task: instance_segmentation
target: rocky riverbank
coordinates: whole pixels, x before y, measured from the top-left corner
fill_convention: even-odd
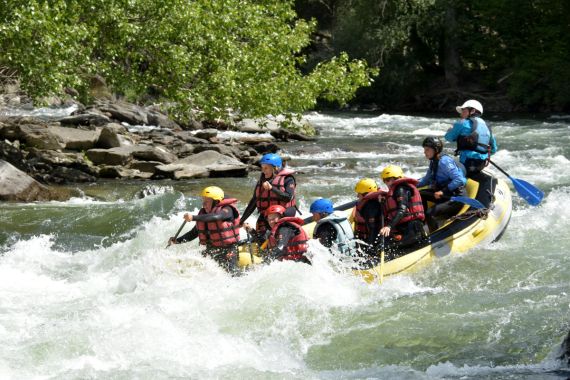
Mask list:
[[[279,150],[278,142],[292,139],[305,140],[312,137],[281,128],[277,119],[254,120],[245,119],[230,123],[199,121],[195,120],[185,123],[176,122],[154,107],[142,107],[129,103],[105,100],[88,107],[78,105],[76,110],[69,115],[50,117],[23,116],[5,109],[0,111],[0,135],[0,175],[3,180],[0,186],[0,200],[32,201],[63,198],[51,191],[40,191],[42,184],[67,185],[80,182],[94,182],[101,178],[132,179],[148,180],[169,178],[177,180],[202,177],[246,176],[248,171],[257,169],[257,162],[262,154]]]

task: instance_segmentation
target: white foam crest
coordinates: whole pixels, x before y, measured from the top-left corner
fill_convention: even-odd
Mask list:
[[[328,151],[324,151],[316,153],[304,153],[292,156],[293,159],[302,160],[328,160],[351,159],[369,160],[372,159],[382,159],[386,160],[399,157],[404,158],[408,157],[411,155],[420,155],[423,151],[421,147],[405,144],[390,143],[390,146],[393,151],[387,152],[361,152],[339,149],[333,149]]]
[[[491,376],[499,376],[503,374],[507,374],[511,376],[518,373],[522,375],[539,374],[560,369],[560,363],[554,360],[549,360],[538,364],[518,365],[494,366],[475,365],[475,366],[464,365],[459,367],[450,362],[440,363],[427,368],[426,373],[428,376],[432,376],[438,378],[456,377],[461,378],[468,377]]]
[[[273,137],[269,132],[261,133],[251,133],[236,131],[218,131],[217,137],[222,140],[226,140],[246,138],[253,138],[251,137],[260,138],[268,138],[273,139]]]
[[[48,118],[52,119],[65,117],[70,115],[79,108],[75,103],[67,107],[53,107],[31,108],[6,108],[0,109],[0,116],[28,116],[44,118]]]
[[[570,160],[561,154],[558,148],[546,149],[546,151],[550,150],[553,155],[545,154],[541,151],[531,152],[519,151],[521,152],[514,152],[503,149],[499,150],[493,157],[493,161],[497,164],[512,177],[521,179],[530,183],[536,186],[540,184],[552,184],[569,181],[570,175],[566,169],[570,163]],[[499,177],[505,177],[496,169],[490,165],[486,169]]]

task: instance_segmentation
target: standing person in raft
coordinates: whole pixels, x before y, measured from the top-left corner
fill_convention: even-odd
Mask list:
[[[443,148],[443,143],[438,137],[428,137],[423,140],[424,155],[429,161],[429,167],[424,177],[420,179],[417,187],[421,188],[428,185],[430,187],[419,191],[422,199],[427,224],[431,233],[439,228],[436,218],[442,217],[446,219],[457,214],[463,206],[463,203],[451,201],[449,198],[453,196],[468,196],[465,187],[467,181],[465,176],[454,159],[446,154],[442,154]],[[427,204],[428,200],[436,204],[428,209]]]
[[[343,213],[335,212],[331,199],[322,198],[315,201],[311,204],[310,209],[313,219],[316,223],[313,233],[313,238],[318,240],[324,246],[330,249],[334,247],[341,253],[347,255],[353,255],[356,251],[356,246],[352,227],[346,216]]]
[[[301,226],[304,224],[303,219],[296,217],[289,217],[285,216],[286,210],[282,205],[272,205],[267,209],[266,214],[267,220],[271,230],[268,240],[268,258],[281,261],[288,260],[310,264],[310,262],[305,255],[308,249],[307,243],[309,239],[305,231]]]
[[[383,213],[379,198],[384,192],[378,190],[377,182],[370,178],[363,178],[356,184],[355,189],[358,199],[353,212],[353,217],[355,225],[354,235],[357,240],[358,249],[368,256],[377,256],[379,245],[379,241],[378,237],[380,232]]]
[[[496,141],[491,130],[481,117],[483,113],[483,106],[476,100],[468,100],[462,105],[455,108],[461,114],[461,120],[454,123],[452,128],[447,131],[445,135],[446,140],[452,142],[457,142],[457,148],[456,153],[460,158],[460,163],[464,165],[467,173],[467,177],[477,180],[478,174],[488,165],[491,155],[495,153],[498,149]]]
[[[294,171],[282,167],[283,163],[281,157],[276,154],[265,154],[260,161],[262,173],[256,185],[254,193],[243,213],[242,225],[256,208],[259,214],[256,224],[256,234],[262,241],[266,233],[270,228],[266,218],[266,212],[269,207],[273,205],[279,205],[285,208],[284,216],[289,217],[294,217],[296,210],[296,201],[295,196],[296,182],[293,176]]]
[[[417,188],[418,180],[404,177],[403,171],[399,166],[389,165],[382,170],[381,177],[389,189],[388,193],[382,196],[385,198],[385,224],[380,231],[380,235],[387,239],[386,243],[387,247],[386,250],[389,255],[389,259],[395,258],[402,254],[402,250],[423,243],[427,241],[427,236],[423,228],[424,214],[424,210],[421,197]]]
[[[238,251],[240,214],[236,207],[237,199],[231,198],[225,200],[223,190],[215,186],[211,186],[203,189],[201,193],[202,199],[202,207],[197,215],[184,214],[184,220],[187,222],[195,221],[196,225],[187,233],[177,239],[171,238],[169,243],[176,244],[193,241],[198,237],[201,245],[206,247],[202,255],[211,257],[221,266],[229,272],[235,275],[239,273],[239,269],[238,265],[239,255]]]

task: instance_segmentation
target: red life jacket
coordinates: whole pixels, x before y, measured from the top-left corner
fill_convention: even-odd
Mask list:
[[[398,225],[414,220],[419,220],[423,221],[425,218],[421,197],[416,185],[420,182],[412,178],[403,178],[394,181],[386,197],[386,219],[388,223],[393,220],[397,213],[397,200],[394,199],[393,192],[398,186],[403,184],[411,189],[413,193],[404,216],[398,223]]]
[[[257,184],[255,189],[256,203],[259,214],[264,213],[267,208],[272,205],[281,205],[286,208],[293,207],[296,205],[295,195],[290,201],[282,201],[274,191],[264,189],[262,185],[265,181],[264,175],[262,174],[260,179]],[[285,185],[284,186],[286,177],[294,175],[294,171],[289,169],[280,169],[270,181],[271,185],[282,192],[286,192]]]
[[[272,229],[269,237],[268,248],[274,248],[277,246],[278,240],[276,236],[279,227],[284,224],[289,224],[299,231],[289,242],[286,248],[288,253],[287,255],[281,257],[280,260],[300,260],[307,251],[308,247],[307,240],[308,242],[308,237],[301,225],[304,223],[302,218],[295,217],[283,217],[276,222]]]
[[[369,201],[374,199],[378,199],[379,195],[385,195],[387,192],[381,191],[372,192],[365,195],[357,204],[355,208],[354,220],[355,224],[355,237],[361,240],[365,240],[369,237],[369,232],[367,228],[367,222],[363,217],[360,212],[363,208]],[[379,226],[381,221],[372,219],[373,220],[368,220],[368,222],[377,223]]]
[[[230,198],[221,201],[212,209],[210,213],[217,213],[221,212],[223,207],[227,206],[231,207],[235,217],[233,221],[222,220],[211,222],[196,221],[196,225],[200,244],[216,247],[227,247],[237,243],[239,240],[239,225],[240,219],[239,212],[235,206],[237,199]],[[197,215],[203,215],[207,213],[203,207]]]

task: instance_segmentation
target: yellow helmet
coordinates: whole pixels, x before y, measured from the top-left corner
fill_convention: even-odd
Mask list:
[[[355,188],[355,192],[359,194],[361,194],[378,191],[378,188],[377,184],[374,179],[369,178],[363,178],[356,184]]]
[[[210,186],[205,188],[204,188],[201,193],[202,198],[203,197],[207,197],[217,201],[220,201],[224,199],[224,193],[222,189],[218,187],[214,186]]]
[[[398,166],[392,165],[388,165],[388,166],[384,168],[381,174],[381,177],[383,181],[384,181],[389,178],[403,178],[404,176],[402,169]]]

